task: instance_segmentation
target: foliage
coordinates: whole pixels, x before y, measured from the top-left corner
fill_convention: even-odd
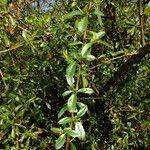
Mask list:
[[[124,71],[121,75],[114,83],[104,90],[105,86],[109,79],[113,78],[122,65],[134,55],[138,53],[138,49],[147,44],[150,36],[149,6],[146,1],[141,1],[116,0],[88,0],[80,1],[62,0],[53,2],[53,6],[48,5],[48,1],[37,1],[19,0],[15,1],[2,0],[0,3],[0,149],[16,150],[23,149],[62,149],[66,146],[66,150],[70,148],[72,150],[78,149],[109,150],[132,149],[130,150],[143,149],[147,150],[150,148],[149,139],[149,111],[150,89],[149,54],[144,57],[130,67]]]

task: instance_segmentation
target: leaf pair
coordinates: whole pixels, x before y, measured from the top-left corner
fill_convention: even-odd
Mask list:
[[[73,138],[77,137],[81,140],[84,140],[85,138],[85,131],[81,123],[82,122],[76,122],[75,126],[75,130],[73,130],[70,128],[65,128],[64,130],[64,134],[63,134],[57,139],[55,144],[55,148],[58,149],[62,148],[64,144],[66,141],[66,134],[68,134],[73,137],[75,137]],[[72,142],[71,147],[71,149],[74,150],[76,150],[76,148],[74,144]],[[61,131],[61,129],[57,128],[53,128],[52,131],[56,130]]]

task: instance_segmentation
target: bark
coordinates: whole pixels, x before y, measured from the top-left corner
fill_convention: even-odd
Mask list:
[[[131,56],[126,62],[122,64],[120,68],[119,68],[117,72],[116,71],[112,77],[111,77],[100,91],[100,95],[103,95],[105,91],[106,93],[110,88],[111,87],[117,83],[122,76],[126,74],[133,65],[139,63],[143,57],[144,57],[148,54],[150,53],[150,42],[148,43],[144,46],[140,48],[138,53]]]

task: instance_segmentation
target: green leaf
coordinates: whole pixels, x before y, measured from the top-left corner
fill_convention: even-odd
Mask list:
[[[81,102],[77,102],[77,105],[81,108],[87,106]]]
[[[66,73],[66,75],[73,77],[75,73],[76,67],[76,62],[74,61],[72,61],[67,68]]]
[[[74,42],[69,44],[69,46],[79,45],[84,44],[82,42],[78,41],[79,42]]]
[[[66,128],[65,127],[64,132],[68,134],[72,137],[74,137],[74,138],[79,136],[79,135],[76,131],[71,129],[72,128]]]
[[[105,16],[104,15],[99,9],[100,8],[96,8],[95,13],[97,15],[99,24],[101,27],[103,25],[101,16]]]
[[[73,11],[63,16],[64,19],[69,19],[73,17],[74,16],[78,15],[82,15],[82,12],[78,10],[74,10],[76,11]]]
[[[70,87],[73,87],[75,81],[73,76],[68,76],[67,74],[66,77],[67,82]]]
[[[76,94],[72,94],[68,100],[68,104],[67,102],[69,112],[76,112],[76,107],[77,99],[77,95]]]
[[[64,97],[70,94],[71,93],[73,92],[71,90],[67,90],[69,91],[66,91],[62,94]]]
[[[77,114],[78,119],[79,118],[84,115],[87,111],[88,109],[86,105],[85,106],[81,108]]]
[[[91,55],[87,55],[86,58],[88,61],[92,61],[96,59],[95,56]]]
[[[87,44],[83,46],[81,53],[82,56],[85,56],[90,54],[91,49],[90,49],[92,45],[92,43],[87,43]]]
[[[105,32],[103,31],[98,32],[98,33],[91,31],[90,32],[92,35],[91,42],[94,42],[101,38],[105,35]]]
[[[71,86],[72,87],[74,82],[74,78],[73,77],[75,73],[76,67],[76,62],[75,61],[71,61],[69,65],[66,70],[66,79],[70,87]]]
[[[77,150],[75,144],[71,143],[71,148],[70,146],[71,150]]]
[[[78,90],[78,92],[86,94],[91,94],[95,92],[90,88],[82,88]]]
[[[81,123],[82,122],[76,122],[75,127],[75,131],[77,131],[79,135],[78,137],[80,140],[84,140],[85,138],[85,132],[83,127]]]
[[[72,121],[72,118],[70,117],[65,117],[58,121],[59,124],[64,124],[68,123]]]
[[[88,85],[88,81],[82,74],[82,81],[83,87],[87,87]]]
[[[22,35],[25,41],[28,41],[27,36],[27,32],[28,31],[24,30],[22,31]]]
[[[5,5],[7,4],[7,0],[1,0],[0,3],[0,4]]]
[[[62,148],[64,144],[66,141],[66,136],[67,135],[63,134],[56,140],[55,147],[57,149],[58,149]]]
[[[51,105],[50,104],[46,102],[46,104],[47,108],[51,110]]]
[[[59,118],[64,114],[67,109],[67,105],[64,105],[63,107],[58,114],[58,118]]]
[[[97,33],[96,34],[97,39],[100,38],[102,38],[105,34],[105,32],[103,31],[101,31]]]
[[[57,128],[53,127],[51,129],[52,132],[57,133],[61,133],[62,129],[61,128]]]
[[[88,16],[85,16],[85,17],[81,19],[81,20],[78,24],[78,28],[79,32],[84,32],[86,30],[88,23]]]
[[[113,46],[106,42],[101,40],[98,40],[98,43],[102,44],[110,48],[111,49],[113,49]]]

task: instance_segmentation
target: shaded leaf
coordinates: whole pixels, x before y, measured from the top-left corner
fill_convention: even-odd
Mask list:
[[[63,107],[58,114],[58,118],[59,118],[64,114],[67,109],[67,105],[64,105]]]
[[[78,15],[82,15],[82,12],[78,10],[74,10],[76,11],[73,11],[63,16],[64,19],[69,19],[73,17],[74,16]]]
[[[71,150],[76,150],[76,148],[75,144],[71,143],[71,148],[70,146]]]

